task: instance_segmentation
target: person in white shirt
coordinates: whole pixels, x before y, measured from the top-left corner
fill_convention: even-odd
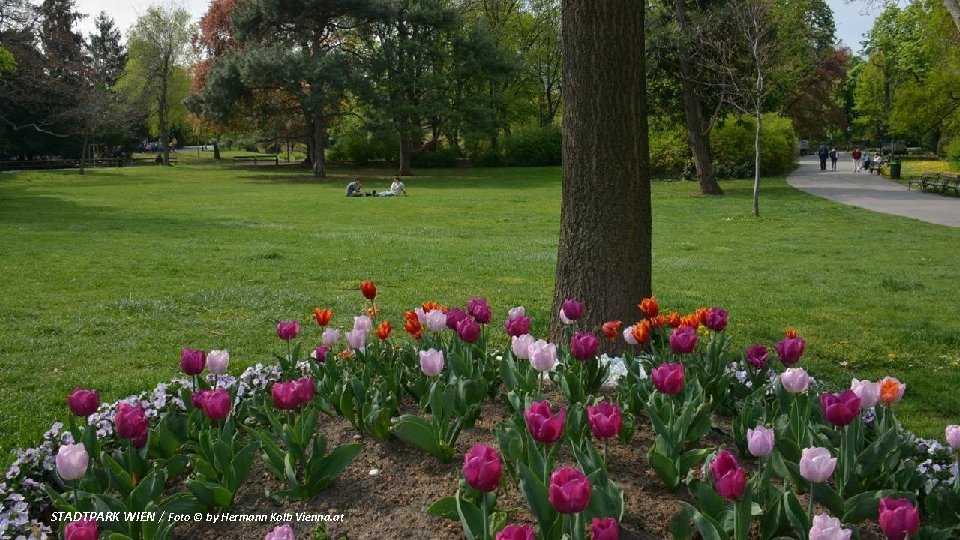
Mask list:
[[[398,176],[395,176],[389,190],[380,192],[379,191],[378,196],[399,196],[400,194],[407,195],[405,188],[405,186]]]

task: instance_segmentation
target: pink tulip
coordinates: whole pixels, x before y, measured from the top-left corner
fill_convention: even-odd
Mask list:
[[[596,438],[601,439],[615,437],[619,435],[622,425],[621,410],[617,405],[606,401],[602,401],[595,406],[587,406],[587,412],[588,420],[591,431]]]
[[[669,395],[675,395],[682,391],[685,381],[685,369],[683,364],[679,363],[664,363],[652,370],[651,377],[653,383],[656,389],[662,393]]]
[[[315,350],[311,353],[311,357],[319,363],[324,363],[329,352],[329,348],[325,345],[320,345],[315,348]]]
[[[670,348],[676,354],[690,354],[695,348],[698,338],[696,328],[691,326],[683,325],[673,330],[669,338]]]
[[[292,382],[294,391],[298,406],[309,402],[315,397],[315,388],[313,378],[306,376]]]
[[[572,299],[567,299],[562,302],[560,313],[560,317],[564,324],[570,324],[575,321],[580,319],[584,313],[584,305],[579,301]]]
[[[851,530],[842,528],[840,520],[825,514],[817,514],[813,519],[812,526],[808,535],[808,540],[849,540],[852,534]]]
[[[584,474],[578,469],[570,467],[564,467],[552,473],[550,480],[548,498],[553,507],[559,512],[565,514],[579,513],[586,509],[589,504],[591,493],[591,484]]]
[[[299,334],[300,326],[297,321],[283,321],[278,324],[276,329],[278,337],[283,340],[289,341],[295,338]]]
[[[960,450],[960,425],[948,425],[945,429],[945,439],[948,445],[952,448],[956,450]]]
[[[556,346],[542,340],[538,340],[529,345],[528,351],[529,361],[536,371],[541,372],[548,371],[554,368],[557,362],[556,351]]]
[[[831,423],[838,426],[844,426],[850,424],[859,414],[861,406],[860,399],[853,390],[849,389],[841,393],[835,394],[824,392],[820,394],[820,399],[825,419]]]
[[[748,450],[750,454],[756,457],[765,457],[769,455],[775,446],[775,430],[763,426],[758,426],[754,429],[748,429],[747,434],[747,438]]]
[[[100,398],[97,390],[89,390],[77,388],[67,397],[68,406],[73,414],[80,417],[87,417],[98,410],[100,403]]]
[[[787,338],[775,344],[775,348],[781,361],[785,365],[792,365],[798,362],[804,351],[805,341],[799,337]]]
[[[810,482],[819,483],[827,481],[833,473],[837,463],[837,459],[832,456],[827,448],[815,447],[803,449],[799,466],[801,476]]]
[[[726,327],[728,323],[728,312],[718,307],[712,307],[707,312],[705,324],[708,328],[716,332],[722,332]]]
[[[295,410],[300,404],[296,390],[296,386],[293,380],[288,382],[274,382],[271,388],[271,395],[275,408],[282,410]]]
[[[522,306],[521,307],[512,309],[508,317],[505,322],[505,329],[508,335],[513,337],[523,335],[529,333],[531,323],[531,319],[525,316]],[[520,311],[514,311],[518,309]]]
[[[208,370],[213,374],[218,375],[225,373],[229,365],[230,356],[228,351],[224,350],[213,350],[208,353],[206,358]]]
[[[545,444],[550,444],[559,440],[562,434],[565,420],[565,408],[561,408],[557,414],[553,414],[548,401],[538,402],[534,400],[526,410],[524,415],[529,431],[534,439],[538,442]]]
[[[767,363],[768,350],[766,346],[761,343],[755,343],[746,349],[746,353],[745,353],[747,361],[753,368],[759,371],[765,367]]]
[[[85,518],[68,523],[64,530],[64,540],[97,540],[99,536],[99,530],[96,520]]]
[[[217,421],[225,419],[230,414],[232,400],[230,394],[223,388],[206,392],[204,397],[201,402],[201,407],[205,414],[210,420]]]
[[[119,438],[130,439],[134,447],[141,448],[145,445],[149,426],[145,411],[142,407],[122,402],[117,406],[115,421],[115,430]]]
[[[492,311],[485,298],[479,297],[474,297],[467,303],[467,312],[478,324],[488,324],[492,318]]]
[[[499,531],[494,540],[536,540],[535,532],[531,526],[526,524],[521,525],[513,524],[509,524]]]
[[[494,448],[481,444],[477,444],[470,449],[465,456],[462,472],[468,484],[475,489],[482,492],[492,492],[498,488],[502,475],[502,466],[499,454]]]
[[[785,391],[796,394],[806,392],[809,386],[810,378],[807,372],[802,368],[787,368],[780,376],[781,384]]]
[[[68,444],[60,446],[55,457],[55,463],[57,472],[64,481],[71,481],[76,480],[82,477],[86,472],[89,462],[89,456],[83,443],[76,444]]]
[[[468,318],[468,314],[463,310],[459,308],[453,308],[448,310],[446,314],[446,326],[451,330],[456,331],[459,324],[464,319]]]
[[[367,332],[360,329],[355,329],[343,334],[349,348],[360,350],[365,350],[365,343]]]
[[[880,394],[880,387],[879,383],[864,380],[852,379],[851,389],[860,399],[860,406],[861,410],[866,410],[875,406],[879,400]]]
[[[596,357],[599,341],[597,337],[592,332],[577,332],[572,336],[570,345],[572,356],[576,359],[582,361],[590,360]]]
[[[419,351],[420,364],[422,372],[428,376],[436,376],[441,373],[445,365],[443,351],[438,351],[432,348],[426,351]]]
[[[467,343],[473,343],[477,341],[481,333],[481,327],[473,318],[466,317],[457,324],[456,331],[461,340]]]
[[[289,523],[275,528],[263,538],[265,540],[296,540],[294,531]]]
[[[625,328],[622,333],[625,342],[630,345],[637,345],[639,343],[633,333],[634,325],[632,325]]]
[[[202,372],[205,366],[205,352],[201,350],[195,350],[188,348],[182,349],[180,366],[183,373],[193,376]]]
[[[428,329],[434,332],[440,332],[446,328],[447,317],[446,314],[438,309],[435,309],[425,314],[425,323]]]
[[[519,359],[529,359],[529,348],[536,340],[534,337],[528,334],[524,334],[519,336],[513,336],[511,339],[511,349],[515,357]]]
[[[733,454],[725,450],[721,450],[710,464],[710,470],[715,489],[720,496],[727,500],[739,500],[743,495],[746,488],[746,475]]]
[[[327,328],[322,334],[322,342],[328,349],[332,349],[336,346],[340,339],[340,330],[336,328]]]
[[[354,323],[353,330],[355,331],[359,330],[365,333],[369,333],[373,327],[372,319],[370,317],[363,315],[354,317]]]
[[[619,540],[619,527],[616,519],[612,517],[607,517],[602,519],[594,517],[591,521],[589,525],[591,536],[591,540]]]
[[[903,540],[908,537],[914,538],[920,524],[920,515],[918,509],[907,499],[895,499],[888,497],[883,497],[879,504],[879,526],[889,540]]]

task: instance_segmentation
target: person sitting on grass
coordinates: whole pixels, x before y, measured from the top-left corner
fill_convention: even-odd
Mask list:
[[[372,196],[376,193],[364,194],[362,191],[360,177],[355,177],[353,181],[348,184],[346,190],[346,197],[355,197]]]
[[[389,196],[399,196],[400,194],[407,195],[404,184],[400,179],[399,176],[394,176],[393,181],[389,189],[390,190],[379,192],[378,196],[382,197]]]

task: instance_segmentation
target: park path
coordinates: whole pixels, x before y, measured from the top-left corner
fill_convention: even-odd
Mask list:
[[[884,213],[912,218],[931,223],[953,227],[960,227],[960,197],[945,196],[908,190],[905,186],[877,175],[864,172],[854,173],[852,160],[845,154],[837,163],[838,171],[831,171],[829,161],[827,171],[820,171],[818,157],[812,156],[799,157],[799,167],[786,179],[790,185],[805,192],[842,203]]]

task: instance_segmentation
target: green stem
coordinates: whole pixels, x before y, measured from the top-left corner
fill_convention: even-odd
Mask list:
[[[738,507],[740,502],[734,503],[733,522],[733,528],[734,538],[737,540],[741,540],[741,537],[739,529],[739,520],[740,522],[739,515],[740,513]]]
[[[488,493],[481,493],[482,504],[483,522],[483,527],[482,540],[488,540],[490,533],[489,516]]]
[[[808,509],[808,513],[807,527],[811,526],[813,517],[814,509],[814,482],[810,482],[809,500]]]

